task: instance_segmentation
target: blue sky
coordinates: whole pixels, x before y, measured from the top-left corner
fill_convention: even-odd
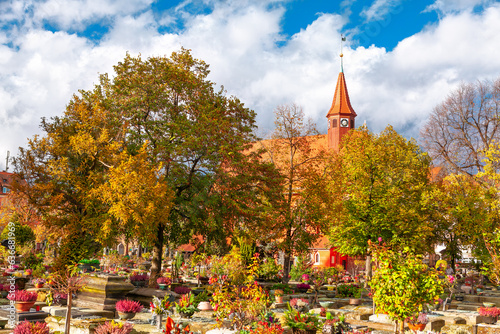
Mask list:
[[[210,79],[256,111],[260,134],[264,135],[273,129],[273,111],[279,104],[296,103],[303,107],[305,114],[314,120],[321,132],[326,132],[325,116],[330,106],[340,66],[339,54],[341,35],[347,36],[344,46],[344,68],[352,104],[358,115],[357,124],[361,125],[365,120],[372,131],[379,132],[389,124],[405,136],[418,138],[419,130],[434,107],[461,83],[479,80],[494,80],[500,77],[500,3],[492,0],[177,0],[8,0],[0,2],[0,119],[3,137],[0,141],[0,169],[4,169],[6,150],[16,155],[18,146],[26,146],[26,139],[38,133],[41,117],[61,116],[72,95],[80,89],[90,89],[97,80],[99,73],[112,73],[112,66],[121,60],[127,52],[144,57],[166,55],[183,47],[191,49],[194,56],[210,63]]]

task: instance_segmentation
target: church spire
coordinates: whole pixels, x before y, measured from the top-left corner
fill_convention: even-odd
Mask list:
[[[340,143],[342,138],[349,130],[354,128],[354,122],[357,115],[351,105],[346,83],[343,68],[343,61],[342,44],[345,40],[345,37],[341,36],[341,52],[340,56],[341,60],[341,71],[338,76],[337,83],[333,99],[332,104],[326,116],[328,120],[328,146],[332,149],[338,151]]]

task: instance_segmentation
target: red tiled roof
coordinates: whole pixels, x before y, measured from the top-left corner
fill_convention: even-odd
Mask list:
[[[350,115],[357,116],[357,115],[351,105],[343,72],[340,72],[339,75],[333,100],[332,105],[328,112],[326,118],[331,116],[340,114],[345,115]]]

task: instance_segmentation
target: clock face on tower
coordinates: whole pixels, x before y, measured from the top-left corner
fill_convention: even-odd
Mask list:
[[[349,119],[347,118],[341,118],[340,121],[340,126],[343,127],[348,127],[349,123]]]

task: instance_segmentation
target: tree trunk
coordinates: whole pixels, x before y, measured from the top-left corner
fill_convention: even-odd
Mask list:
[[[283,276],[282,281],[284,284],[288,284],[289,280],[290,265],[291,255],[287,253],[284,254],[283,272]]]
[[[65,328],[64,333],[66,334],[70,334],[71,315],[72,301],[72,293],[68,293],[67,296],[67,310],[65,322]]]
[[[154,243],[153,250],[153,254],[150,275],[149,287],[153,287],[156,285],[156,281],[159,276],[161,271],[162,253],[164,238],[163,233],[164,229],[162,224],[159,224],[157,231],[156,239]]]
[[[367,255],[365,265],[365,287],[366,289],[369,280],[371,279],[372,275],[372,266],[371,268],[372,257],[371,255]]]

